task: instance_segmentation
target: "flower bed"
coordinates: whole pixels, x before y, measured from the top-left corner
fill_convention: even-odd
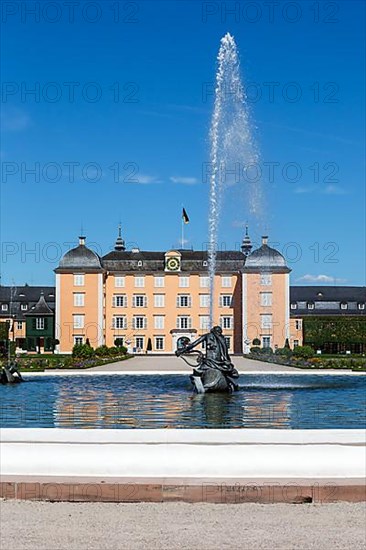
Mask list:
[[[245,356],[248,358],[291,367],[305,369],[347,369],[357,371],[366,372],[366,357],[332,357],[330,358],[309,356],[311,355],[308,345],[301,348],[292,350],[288,348],[279,349],[274,352],[269,348],[252,348],[250,353]]]

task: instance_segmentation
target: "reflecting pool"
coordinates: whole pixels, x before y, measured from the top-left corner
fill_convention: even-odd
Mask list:
[[[89,429],[94,428],[132,429],[139,428],[262,428],[295,429],[365,428],[366,416],[366,377],[361,375],[307,375],[241,374],[239,382],[241,391],[231,394],[194,394],[188,375],[117,375],[27,376],[24,384],[0,386],[0,427],[49,427]]]

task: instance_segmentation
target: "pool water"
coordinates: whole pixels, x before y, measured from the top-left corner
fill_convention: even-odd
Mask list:
[[[0,386],[0,427],[48,427],[89,429],[94,428],[134,429],[139,428],[262,428],[297,429],[364,428],[366,419],[366,377],[361,375],[304,375],[242,374],[239,380],[240,390],[232,394],[212,394],[198,395],[193,392],[188,375],[89,375],[25,377],[24,384]]]

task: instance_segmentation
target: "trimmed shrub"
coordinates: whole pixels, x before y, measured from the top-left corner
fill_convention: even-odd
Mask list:
[[[275,350],[275,355],[284,356],[282,357],[290,358],[293,354],[292,350],[288,347],[283,347],[285,348],[279,348]]]
[[[256,346],[250,348],[250,352],[254,354],[258,354],[260,351],[260,347]]]
[[[94,356],[95,352],[93,348],[86,344],[75,344],[73,348],[72,353],[73,357],[82,358],[89,358]]]
[[[313,357],[314,355],[314,351],[312,347],[310,346],[304,345],[306,346],[296,346],[293,351],[293,356],[298,358],[309,359]]]
[[[99,357],[106,357],[110,355],[110,347],[109,349],[106,345],[102,345],[102,346],[97,347],[95,351],[95,355]]]
[[[112,356],[116,356],[120,355],[121,351],[120,353],[120,348],[116,347],[110,347],[109,350],[109,355]]]
[[[256,338],[254,338],[252,344],[253,342],[253,346],[258,347],[260,347],[261,343],[260,339]]]

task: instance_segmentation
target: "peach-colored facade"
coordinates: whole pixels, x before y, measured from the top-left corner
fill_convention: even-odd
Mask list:
[[[175,351],[177,339],[183,335],[192,339],[204,334],[209,329],[209,296],[208,275],[168,273],[132,274],[111,274],[91,273],[85,274],[83,286],[75,286],[75,276],[83,274],[74,273],[57,273],[56,278],[56,337],[60,342],[58,351],[62,353],[70,353],[74,344],[89,339],[91,345],[95,347],[104,343],[108,346],[113,346],[117,338],[122,340],[131,351],[146,351],[150,339],[153,353],[171,353]],[[232,352],[239,352],[241,343],[240,324],[234,325],[234,318],[240,318],[241,310],[241,277],[235,273],[231,275],[225,274],[224,279],[218,274],[215,279],[214,322],[223,326],[223,331]],[[82,306],[75,306],[75,294],[83,294]],[[102,283],[102,315],[100,315],[100,287]],[[78,316],[84,316],[81,324]]]
[[[56,337],[60,342],[57,352],[70,353],[75,343],[85,343],[88,338],[93,348],[102,345],[113,346],[118,338],[133,353],[173,353],[177,348],[177,340],[184,336],[192,341],[209,330],[210,289],[207,268],[207,254],[187,251],[170,250],[165,253],[140,252],[138,249],[126,252],[120,235],[115,250],[101,259],[85,246],[85,239],[81,238],[79,246],[65,255],[56,272]],[[273,249],[269,248],[265,239],[261,248],[250,255],[238,252],[222,253],[220,268],[215,276],[213,306],[213,323],[221,326],[231,353],[248,352],[257,337],[263,346],[284,347],[287,338],[291,347],[302,344],[301,320],[290,319],[289,288],[289,270],[285,264],[283,256]]]
[[[1,319],[1,322],[9,322],[9,326],[10,328],[9,332],[10,338],[11,341],[15,341],[17,339],[24,339],[26,336],[26,324],[25,320],[17,320],[10,317],[5,317]]]
[[[301,324],[301,320],[289,319],[289,273],[282,273],[260,272],[258,273],[243,273],[243,313],[244,351],[248,352],[255,339],[259,340],[262,347],[280,348],[284,347],[287,339],[290,346],[302,345],[302,335]]]
[[[60,343],[58,347],[60,352],[70,352],[74,344],[78,342],[78,337],[82,343],[88,338],[92,346],[96,347],[104,343],[103,310],[103,273],[84,273],[75,271],[74,273],[61,273],[56,274],[56,320],[55,335]]]
[[[125,344],[131,348],[145,350],[150,338],[153,352],[170,353],[175,352],[177,339],[183,335],[192,339],[204,334],[209,329],[209,291],[207,275],[168,273],[160,272],[152,274],[130,274],[122,275],[114,274],[107,277],[105,285],[105,338],[107,346],[113,346],[116,338],[122,338]],[[234,316],[240,314],[240,294],[237,289],[240,284],[239,274],[232,274],[230,287],[222,287],[222,278],[218,274],[215,279],[214,319],[217,324],[225,324],[224,333],[233,352],[237,341],[234,329]],[[123,287],[116,286],[116,278],[119,283],[123,276]],[[230,299],[230,305],[225,305],[221,296],[226,296],[225,303]]]

